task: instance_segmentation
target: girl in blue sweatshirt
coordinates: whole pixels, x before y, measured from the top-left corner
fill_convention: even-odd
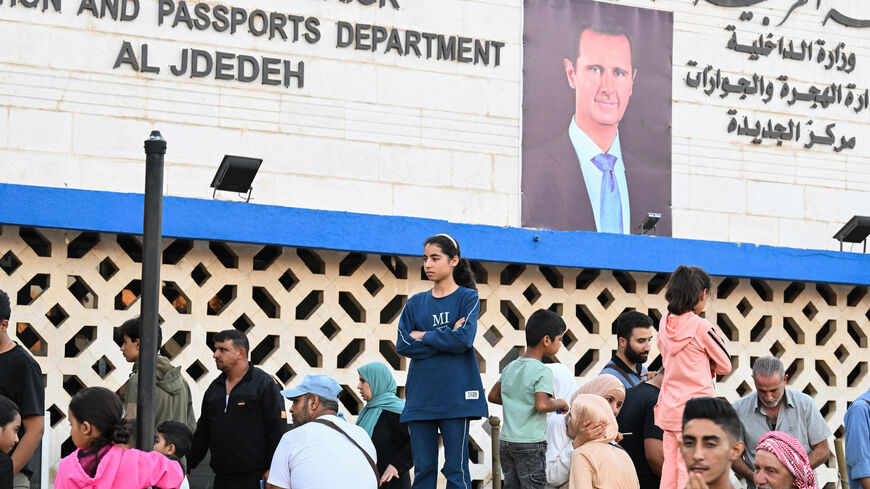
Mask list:
[[[406,385],[406,404],[400,420],[409,424],[415,473],[413,489],[435,489],[437,480],[438,434],[440,430],[444,447],[445,461],[442,471],[446,478],[448,489],[471,488],[468,452],[469,420],[488,416],[488,411],[473,343],[475,338],[480,303],[469,261],[461,258],[458,243],[445,233],[427,238],[424,244],[424,272],[434,284],[432,290],[414,295],[407,302],[400,318],[398,329],[397,352],[411,359]]]

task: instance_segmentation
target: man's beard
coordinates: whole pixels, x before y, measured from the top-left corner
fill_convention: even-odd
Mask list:
[[[784,394],[784,391],[783,394],[778,397],[777,399],[770,403],[766,402],[765,400],[761,399],[760,400],[763,405],[764,406],[770,409],[774,409],[775,408],[779,405],[783,398]]]
[[[311,421],[311,414],[308,406],[306,405],[301,408],[300,413],[299,420],[293,415],[293,425],[297,426],[297,427],[302,425],[310,421]]]
[[[630,345],[626,346],[625,354],[626,358],[631,362],[637,364],[641,364],[645,362],[648,357],[648,353],[644,352],[637,352],[632,349]]]
[[[767,484],[759,484],[761,485],[756,485],[756,489],[776,489],[771,486]]]

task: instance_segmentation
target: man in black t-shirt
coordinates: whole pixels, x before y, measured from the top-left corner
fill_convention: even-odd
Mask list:
[[[29,488],[33,471],[28,462],[39,444],[44,431],[44,396],[45,388],[40,367],[26,349],[14,342],[8,333],[11,305],[9,296],[0,289],[0,373],[0,394],[5,395],[18,405],[23,424],[19,434],[20,440],[11,453],[14,477],[13,489],[25,489]]]
[[[627,390],[625,400],[617,418],[620,433],[628,433],[620,443],[629,455],[635,466],[641,489],[659,489],[661,472],[663,461],[663,430],[654,424],[654,408],[657,402],[663,378],[664,368],[661,368],[656,376],[649,381],[641,383],[634,387]]]

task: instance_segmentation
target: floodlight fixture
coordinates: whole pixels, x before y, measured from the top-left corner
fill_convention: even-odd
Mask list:
[[[870,234],[870,216],[859,216],[855,215],[832,237],[840,242],[840,251],[843,251],[843,242],[854,243],[864,242],[863,250],[865,254],[867,250],[867,239]]]
[[[245,202],[249,202],[251,197],[252,188],[251,184],[256,175],[263,160],[260,158],[254,158],[229,155],[225,155],[216,173],[210,186],[214,188],[213,197],[214,199],[218,190],[236,192],[240,194],[247,194]]]
[[[642,236],[646,234],[652,229],[655,235],[655,229],[657,224],[662,217],[661,213],[648,212],[646,216],[643,220],[638,227],[641,231]]]

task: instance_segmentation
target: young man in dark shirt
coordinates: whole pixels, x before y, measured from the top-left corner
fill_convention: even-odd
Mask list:
[[[0,394],[5,395],[18,405],[23,424],[19,434],[20,440],[11,453],[14,478],[13,489],[28,489],[33,470],[28,463],[41,440],[44,430],[44,396],[45,388],[40,367],[27,350],[13,341],[8,331],[11,308],[9,296],[0,289],[0,373]]]
[[[273,377],[250,363],[247,358],[250,343],[242,332],[233,329],[218,333],[214,339],[216,367],[223,372],[209,386],[203,396],[201,414],[197,424],[188,458],[189,468],[194,469],[202,460],[207,452],[211,451],[210,465],[215,474],[213,489],[259,489],[261,480],[268,480],[268,473],[273,454],[282,436],[288,429],[286,412],[280,386]]]
[[[617,418],[620,433],[630,433],[620,443],[632,459],[637,473],[641,489],[658,489],[660,485],[661,470],[663,462],[663,430],[655,425],[654,414],[654,408],[657,402],[665,368],[661,368],[652,380],[637,385],[626,392],[626,398]]]
[[[643,364],[647,361],[653,336],[653,320],[645,314],[635,311],[628,311],[623,313],[617,318],[616,331],[618,343],[618,347],[612,358],[605,366],[600,373],[613,375],[621,380],[627,391],[645,380],[651,379],[657,374],[654,372],[648,372]]]

